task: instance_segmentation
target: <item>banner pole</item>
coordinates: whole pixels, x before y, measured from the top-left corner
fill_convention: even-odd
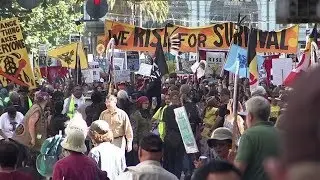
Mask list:
[[[107,65],[110,61],[109,70],[109,80],[108,95],[112,95],[114,90],[113,84],[114,80],[113,73],[114,73],[113,71],[114,69],[113,64],[113,60],[114,54],[115,42],[114,38],[111,38],[107,46],[106,51],[107,58],[106,59],[106,63]],[[109,51],[111,48],[111,53],[109,53]]]
[[[233,136],[232,147],[231,151],[234,152],[236,151],[237,142],[240,131],[238,125],[238,105],[238,86],[239,76],[239,72],[236,72],[235,77],[234,85],[233,100],[233,113],[234,117],[233,126]],[[238,29],[239,29],[242,22],[245,18],[246,17],[245,15],[242,19],[239,12],[237,26],[237,32],[239,32]],[[238,62],[238,67],[237,71],[239,71],[240,67],[240,62]]]
[[[80,85],[78,84],[79,82],[79,69],[78,71],[79,66],[79,62],[78,51],[78,47],[79,43],[77,43],[76,50],[76,68],[77,66],[76,71],[76,85]]]

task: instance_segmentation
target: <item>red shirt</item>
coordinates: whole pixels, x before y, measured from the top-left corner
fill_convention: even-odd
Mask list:
[[[34,179],[32,175],[30,174],[29,174],[22,172],[18,171],[15,171],[11,172],[0,172],[0,180],[32,180]]]
[[[70,155],[58,161],[55,165],[53,175],[53,180],[63,180],[61,179],[68,180],[94,180],[98,179],[97,176],[101,179],[106,179],[106,176],[103,176],[102,172],[98,167],[97,163],[94,160],[87,156],[83,154],[77,153],[71,153]]]

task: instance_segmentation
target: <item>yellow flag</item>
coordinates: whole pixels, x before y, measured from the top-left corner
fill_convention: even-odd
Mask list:
[[[48,56],[53,57],[60,59],[61,63],[61,64],[63,67],[67,67],[73,69],[75,69],[76,65],[76,55],[77,55],[80,61],[81,69],[86,69],[88,68],[88,64],[87,59],[85,53],[83,49],[82,43],[71,43],[71,44],[59,47],[48,52]],[[77,51],[78,49],[78,53],[76,53]]]
[[[35,81],[27,51],[24,41],[23,37],[22,32],[18,18],[14,18],[0,21],[0,81],[3,86],[7,86],[7,84],[11,82],[18,85],[22,86],[26,86],[31,89],[36,87]]]
[[[42,78],[42,77],[39,65],[36,65],[34,68],[34,75],[37,82],[39,83],[41,78]]]

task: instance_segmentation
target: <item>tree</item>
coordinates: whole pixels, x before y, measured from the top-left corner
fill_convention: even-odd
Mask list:
[[[141,10],[143,17],[146,17],[151,19],[156,22],[162,23],[166,21],[168,15],[169,9],[169,5],[168,1],[164,0],[126,0],[128,1],[122,0],[106,0],[108,3],[109,7],[109,11],[110,11],[117,14],[124,15],[131,15],[126,12],[123,11],[128,11],[128,9],[132,12],[138,13],[135,15],[139,17],[139,11]],[[85,0],[77,0],[77,3],[81,3],[87,1]]]
[[[27,47],[31,52],[37,53],[38,46],[41,44],[46,44],[51,47],[57,46],[69,43],[69,35],[82,32],[83,26],[77,26],[74,21],[82,17],[80,8],[80,4],[76,4],[76,0],[47,0],[42,4],[29,12],[21,13],[19,12],[25,10],[18,5],[19,4],[14,3],[12,8],[6,10],[10,11],[9,12],[6,17],[18,17],[21,23]]]

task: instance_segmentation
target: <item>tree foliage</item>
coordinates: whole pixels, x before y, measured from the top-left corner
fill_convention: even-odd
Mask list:
[[[108,3],[109,7],[109,11],[111,11],[120,14],[127,15],[131,15],[129,14],[123,14],[123,12],[114,11],[115,9],[122,10],[127,8],[131,10],[131,12],[135,12],[138,17],[140,12],[136,12],[137,10],[142,12],[143,17],[146,17],[151,19],[156,22],[162,23],[166,21],[168,16],[169,10],[169,4],[167,0],[106,0]],[[85,0],[77,0],[78,4],[79,3],[85,2]],[[118,8],[119,5],[124,6],[126,6],[126,8]]]
[[[37,49],[40,44],[46,44],[50,47],[62,45],[68,43],[70,34],[77,34],[82,32],[83,27],[75,25],[75,20],[76,20],[82,17],[80,9],[80,4],[76,4],[76,0],[51,0],[49,1],[44,1],[44,3],[28,12],[24,13],[18,13],[23,9],[17,4],[13,4],[13,8],[8,9],[10,12],[7,17],[18,17],[20,21],[22,26],[26,44],[28,49],[36,53]]]

